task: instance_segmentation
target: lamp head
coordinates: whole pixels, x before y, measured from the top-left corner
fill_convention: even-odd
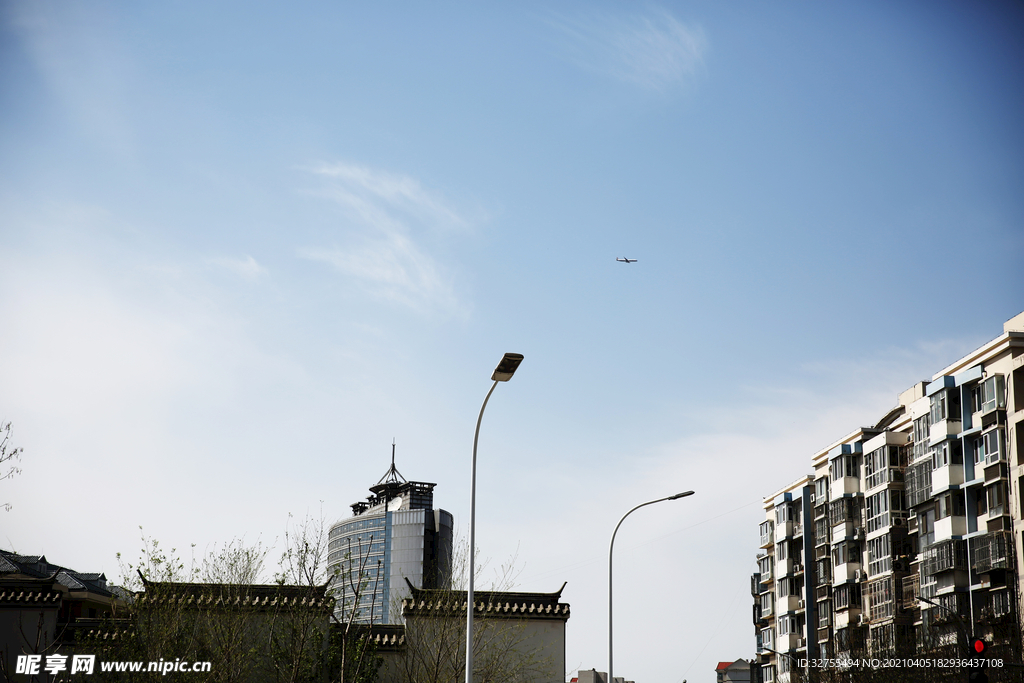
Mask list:
[[[694,494],[693,490],[685,492],[679,493],[669,497],[668,500],[673,500],[689,496]]]
[[[503,357],[495,369],[491,377],[492,381],[509,381],[525,357],[521,354],[513,353],[505,353]]]

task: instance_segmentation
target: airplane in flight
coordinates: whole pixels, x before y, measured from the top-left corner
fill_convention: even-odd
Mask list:
[[[632,263],[637,262],[637,259],[623,258],[618,258],[617,256],[616,260],[617,262]]]

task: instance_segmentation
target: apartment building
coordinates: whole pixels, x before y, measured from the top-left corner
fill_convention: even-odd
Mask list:
[[[861,427],[811,457],[811,472],[764,499],[765,520],[760,525],[760,548],[751,585],[757,654],[754,681],[786,683],[802,659],[918,656],[928,652],[960,657],[969,636],[988,639],[990,656],[1020,663],[1022,645],[1021,594],[1024,560],[1024,312],[1004,324],[1003,334],[899,395],[897,405],[870,427]]]

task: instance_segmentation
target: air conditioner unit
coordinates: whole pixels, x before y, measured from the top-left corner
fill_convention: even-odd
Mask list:
[[[805,607],[805,602],[803,599],[799,599],[801,600],[798,600],[798,609],[804,609]]]
[[[864,617],[862,614],[858,614],[852,621],[854,626],[859,626],[863,625]]]

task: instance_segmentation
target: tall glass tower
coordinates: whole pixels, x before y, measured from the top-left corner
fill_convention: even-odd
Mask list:
[[[335,524],[330,528],[328,565],[336,574],[333,589],[337,602],[335,614],[343,623],[354,613],[354,622],[364,624],[401,623],[400,601],[409,594],[407,581],[417,588],[444,588],[450,573],[453,535],[453,519],[450,512],[433,508],[433,490],[436,484],[406,480],[395,467],[393,445],[391,466],[378,483],[369,488],[372,495],[352,505],[353,516]]]

